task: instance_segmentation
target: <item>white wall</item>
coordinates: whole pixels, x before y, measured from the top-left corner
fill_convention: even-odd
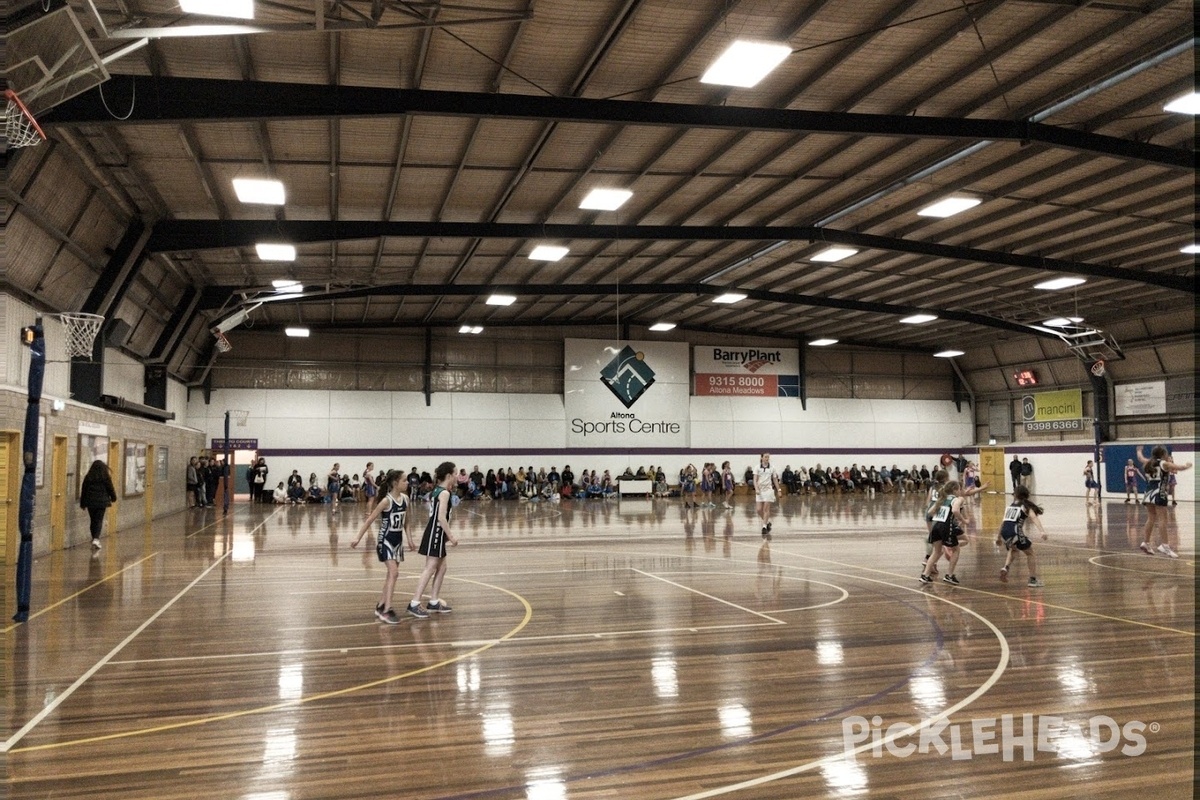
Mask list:
[[[1093,444],[1087,441],[1076,443],[1063,443],[1059,445],[1031,445],[1019,443],[1006,447],[1005,465],[1010,461],[1014,453],[1023,458],[1027,458],[1034,467],[1034,480],[1032,486],[1035,497],[1055,495],[1084,497],[1083,471],[1087,461],[1094,458]],[[1178,463],[1196,462],[1195,443],[1191,440],[1155,442],[1112,442],[1107,444],[1151,445],[1160,444],[1168,446]],[[1194,468],[1178,475],[1176,497],[1179,502],[1194,502],[1196,495],[1196,472]],[[1104,463],[1103,468],[1123,470],[1124,462],[1112,465]],[[1006,470],[1005,490],[1011,493],[1012,485]],[[1105,482],[1101,474],[1096,474],[1103,487]],[[1105,499],[1112,499],[1111,495],[1104,489]]]

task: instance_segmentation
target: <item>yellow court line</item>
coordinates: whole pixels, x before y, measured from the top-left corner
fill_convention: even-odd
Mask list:
[[[139,565],[149,559],[159,555],[157,551],[101,579],[29,616],[29,621],[88,591],[134,567]],[[26,623],[18,622],[3,629],[2,633],[7,633]]]
[[[110,734],[19,748],[10,749],[8,753],[20,753],[49,750],[63,747],[90,744],[191,727],[289,708],[341,696],[384,685],[440,668],[477,655],[513,637],[528,624],[532,617],[532,606],[524,597],[505,588],[463,578],[453,579],[497,590],[516,598],[525,608],[524,618],[510,631],[497,639],[460,655],[404,673],[366,683],[274,704],[168,724]]]
[[[734,608],[768,620],[774,623],[781,624],[786,624],[784,621],[773,618],[764,613],[752,610],[715,596],[636,568],[631,568],[632,571],[642,575],[671,585]]]

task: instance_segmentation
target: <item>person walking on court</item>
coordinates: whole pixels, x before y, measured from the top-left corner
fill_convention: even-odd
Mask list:
[[[431,512],[418,552],[426,557],[426,562],[407,610],[408,614],[419,619],[429,618],[430,613],[448,613],[452,610],[449,604],[440,598],[440,591],[446,570],[446,544],[456,546],[459,540],[451,533],[450,518],[456,466],[451,462],[444,462],[435,469],[435,486],[430,498]],[[430,589],[430,599],[422,609],[420,603],[427,584]]]
[[[1028,487],[1017,487],[1014,493],[1014,502],[1006,508],[1000,530],[996,537],[996,544],[1003,544],[1007,551],[1006,561],[999,575],[1001,582],[1007,582],[1010,567],[1018,550],[1026,555],[1029,573],[1028,588],[1040,588],[1045,585],[1037,578],[1036,560],[1032,547],[1032,543],[1024,531],[1024,527],[1027,522],[1032,523],[1040,532],[1043,540],[1048,538],[1040,518],[1044,510],[1031,501]]]
[[[776,502],[776,498],[779,487],[779,476],[770,465],[770,453],[763,452],[760,457],[760,464],[754,475],[754,485],[756,496],[756,509],[762,523],[761,533],[763,537],[768,537],[772,528],[771,519],[771,505]]]
[[[944,550],[950,552],[950,562],[942,581],[954,585],[959,585],[955,570],[958,561],[960,544],[967,544],[968,540],[964,530],[966,519],[963,513],[963,499],[960,495],[961,485],[956,481],[948,481],[939,492],[939,503],[932,515],[933,523],[929,538],[932,548],[932,552],[920,577],[921,583],[932,583],[932,573]]]
[[[80,506],[89,512],[90,524],[91,544],[93,548],[98,550],[101,546],[100,539],[105,515],[108,508],[117,498],[110,471],[104,462],[97,459],[92,464],[82,482],[80,496]]]
[[[1166,531],[1161,532],[1163,540],[1157,549],[1153,548],[1154,529],[1161,518],[1166,523],[1167,485],[1172,474],[1190,469],[1193,464],[1175,465],[1165,447],[1156,445],[1148,459],[1139,447],[1137,456],[1142,465],[1147,482],[1147,489],[1143,500],[1148,516],[1142,539],[1139,547],[1143,553],[1152,554],[1156,551],[1170,558],[1178,558],[1178,554],[1170,547]]]
[[[375,608],[375,617],[386,624],[398,624],[400,620],[392,608],[392,598],[398,575],[398,562],[404,560],[404,540],[407,536],[410,551],[417,549],[411,534],[406,527],[406,518],[409,507],[407,493],[407,482],[404,474],[397,470],[390,470],[385,477],[386,493],[366,519],[350,546],[356,548],[366,532],[377,519],[379,520],[376,546],[377,558],[385,565],[387,572],[379,602]]]

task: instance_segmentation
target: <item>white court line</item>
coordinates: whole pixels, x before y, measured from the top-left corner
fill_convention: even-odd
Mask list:
[[[224,553],[197,577],[137,628],[82,675],[69,687],[58,695],[37,714],[7,740],[0,745],[0,753],[7,752],[92,676],[193,587],[232,554],[232,549]]]
[[[1104,557],[1116,555],[1123,556],[1128,555],[1132,558],[1133,554],[1113,553],[1104,553],[1088,559],[1088,562],[1098,567],[1144,575],[1178,578],[1184,578],[1188,580],[1194,580],[1195,574],[1186,574],[1179,572],[1168,572],[1156,570],[1141,570],[1115,566],[1098,562],[1097,560]],[[1154,559],[1153,563],[1162,563],[1163,559]],[[1139,554],[1144,557],[1146,554]]]
[[[768,620],[777,624],[787,624],[786,622],[773,618],[766,614],[739,605],[732,602],[667,579],[651,573],[635,568],[631,567],[631,570],[644,576],[654,579],[699,595],[742,611]]]

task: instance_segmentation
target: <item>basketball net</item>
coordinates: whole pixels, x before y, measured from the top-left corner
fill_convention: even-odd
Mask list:
[[[5,125],[7,144],[9,148],[18,148],[38,145],[47,137],[30,111],[20,99],[16,92],[6,89],[5,96],[7,101]]]
[[[64,312],[57,315],[63,327],[64,337],[64,349],[68,358],[79,357],[90,358],[93,353],[93,344],[105,318],[100,315],[78,312]]]

